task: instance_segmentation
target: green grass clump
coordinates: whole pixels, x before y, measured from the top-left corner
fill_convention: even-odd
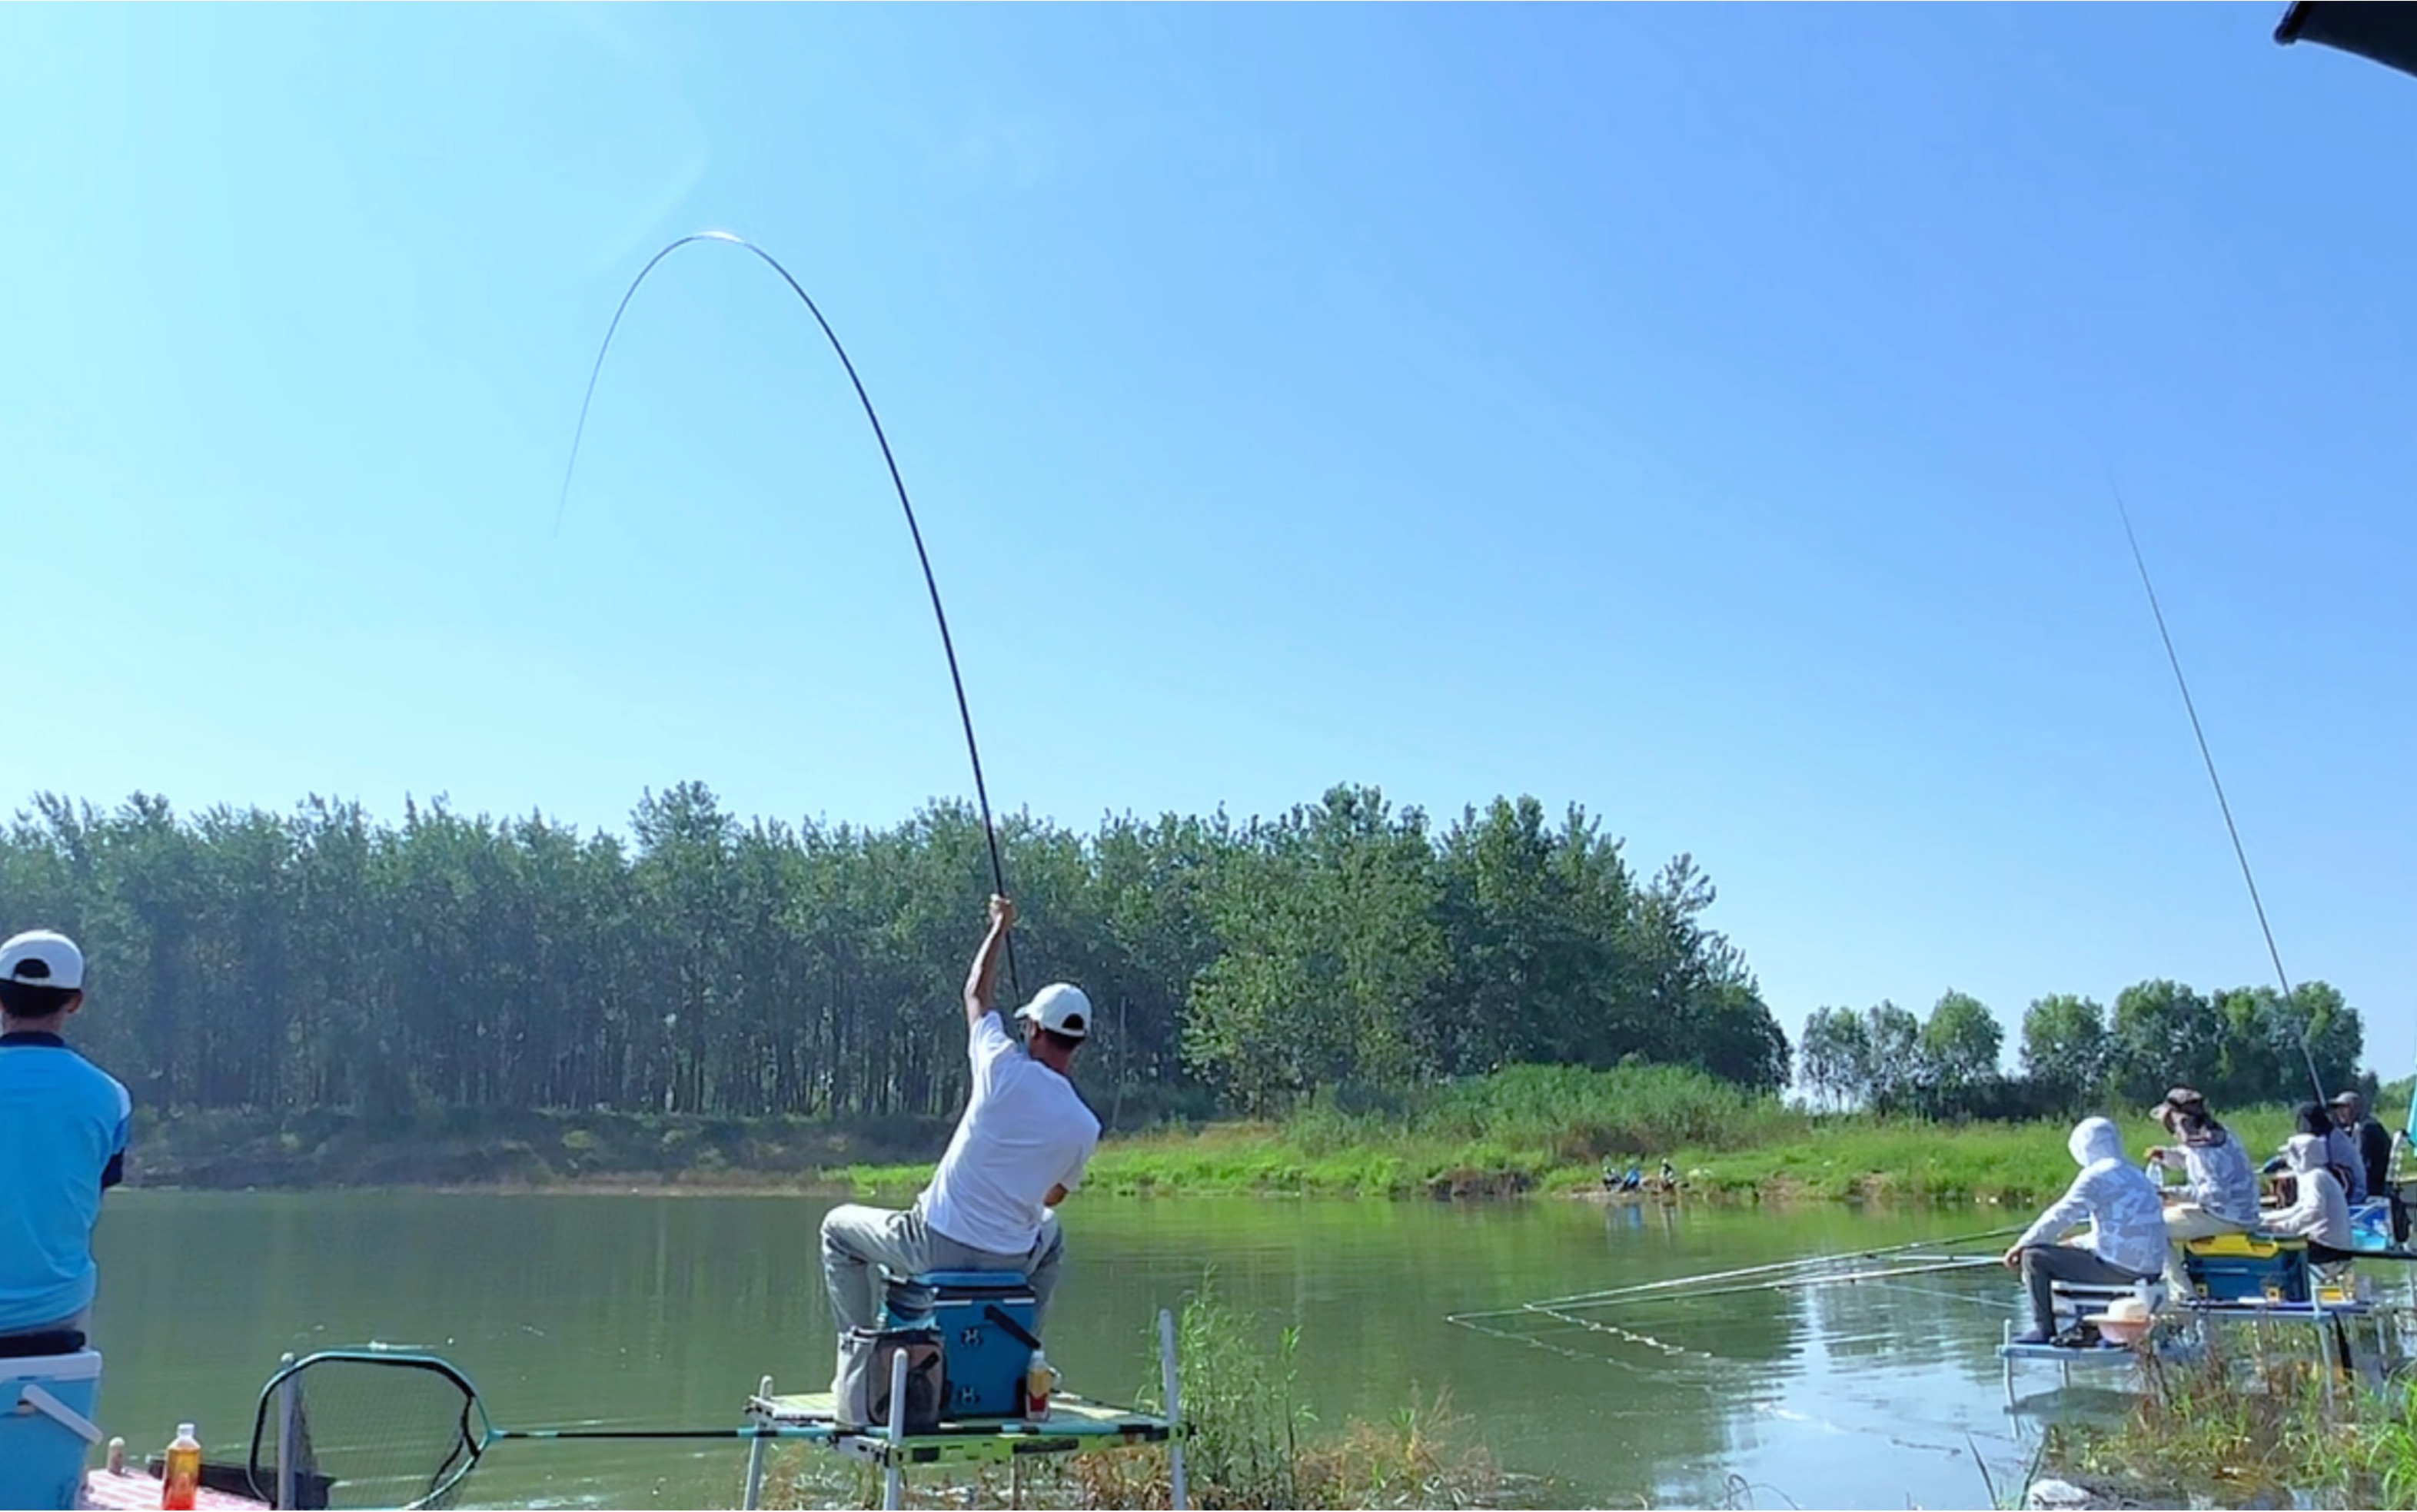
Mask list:
[[[2108,1428],[2083,1424],[2051,1429],[2043,1458],[2054,1474],[2105,1489],[2131,1504],[2164,1505],[2288,1505],[2404,1508],[2417,1506],[2417,1398],[2405,1383],[2377,1391],[2342,1380],[2328,1393],[2314,1366],[2303,1359],[2267,1363],[2214,1355],[2193,1367],[2160,1365],[2151,1372],[2151,1389],[2121,1422]]]

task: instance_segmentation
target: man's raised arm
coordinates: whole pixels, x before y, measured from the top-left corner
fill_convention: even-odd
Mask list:
[[[969,1030],[994,1008],[996,978],[1005,941],[1015,916],[1014,904],[1006,898],[994,894],[989,900],[990,928],[969,971],[964,989],[964,1005]]]

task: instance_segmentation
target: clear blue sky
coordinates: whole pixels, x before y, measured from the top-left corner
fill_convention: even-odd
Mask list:
[[[1596,810],[1644,868],[1692,850],[1790,1031],[1813,1006],[1975,991],[2012,1027],[2030,997],[2170,975],[2208,988],[2268,979],[2264,951],[2109,501],[2110,464],[2129,496],[2291,970],[2348,990],[2388,1071],[2413,1054],[2417,519],[2417,205],[2406,191],[2417,80],[2269,36],[2278,4],[2215,8],[0,8],[0,509],[12,559],[7,659],[20,688],[0,798],[163,792],[184,808],[343,794],[392,817],[407,794],[617,826],[643,788],[702,778],[740,811],[889,823],[969,784],[935,637],[877,452],[805,313],[752,259],[707,248],[659,271],[624,323],[559,537],[555,496],[593,349],[629,277],[675,234],[729,227],[784,257],[848,340],[895,442],[950,606],[996,800],[1087,828],[1106,810],[1268,812],[1354,779],[1443,813],[1503,791]]]

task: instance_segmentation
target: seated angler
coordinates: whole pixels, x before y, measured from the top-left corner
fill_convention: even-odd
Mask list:
[[[2180,1165],[2187,1174],[2184,1187],[2166,1193],[2165,1221],[2169,1238],[2178,1242],[2253,1230],[2258,1221],[2257,1178],[2239,1140],[2211,1114],[2200,1093],[2178,1086],[2151,1112],[2179,1142],[2147,1152],[2150,1161],[2163,1171]]]
[[[2014,1341],[2028,1344],[2048,1343],[2054,1335],[2053,1283],[2062,1281],[2102,1286],[2130,1284],[2154,1278],[2163,1272],[2168,1245],[2159,1194],[2145,1174],[2124,1158],[2120,1130],[2105,1117],[2090,1117],[2075,1126],[2068,1146],[2081,1171],[2067,1190],[2003,1253],[2003,1263],[2025,1278],[2031,1311],[2031,1328]],[[2077,1243],[2059,1243],[2065,1232],[2087,1218],[2090,1232]]]
[[[2349,1205],[2356,1206],[2367,1201],[2365,1168],[2357,1142],[2349,1131],[2338,1126],[2331,1110],[2324,1104],[2309,1101],[2297,1105],[2295,1111],[2295,1134],[2316,1138],[2324,1149],[2322,1163],[2333,1173]],[[2264,1168],[2270,1173],[2289,1169],[2287,1153]]]
[[[1035,1299],[1036,1331],[1044,1324],[1062,1252],[1062,1235],[1054,1209],[1077,1186],[1097,1142],[1101,1126],[1069,1080],[1071,1062],[1089,1032],[1091,1006],[1080,989],[1061,983],[1045,987],[1015,1015],[1026,1027],[1026,1045],[1015,1042],[994,1010],[995,975],[1015,910],[1007,899],[991,899],[989,930],[965,983],[964,1005],[968,1030],[972,1081],[968,1103],[931,1183],[905,1212],[848,1203],[830,1211],[821,1228],[823,1263],[833,1317],[843,1340],[850,1329],[875,1327],[880,1307],[878,1265],[899,1278],[934,1271],[994,1271],[1025,1274]]]
[[[2349,1204],[2342,1185],[2328,1163],[2327,1142],[2316,1135],[2298,1133],[2286,1142],[2284,1157],[2296,1190],[2293,1202],[2266,1212],[2262,1227],[2269,1232],[2307,1239],[2309,1260],[2316,1264],[2334,1264],[2352,1260],[2352,1228]]]

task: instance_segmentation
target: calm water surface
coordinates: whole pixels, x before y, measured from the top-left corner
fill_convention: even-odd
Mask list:
[[[1220,1292],[1275,1329],[1300,1324],[1303,1392],[1324,1422],[1387,1414],[1420,1391],[1445,1384],[1507,1468],[1558,1478],[1560,1495],[1584,1504],[1726,1503],[1733,1473],[1761,1506],[1985,1505],[1975,1445],[2002,1487],[2029,1457],[2029,1428],[2006,1413],[1994,1349],[2014,1292],[2002,1272],[1955,1273],[1874,1284],[1658,1301],[1585,1316],[1600,1328],[1536,1318],[1494,1321],[1509,1338],[1446,1323],[1446,1315],[1820,1252],[1851,1250],[1998,1226],[1996,1212],[1902,1215],[1600,1207],[1556,1201],[1472,1204],[1281,1200],[1081,1198],[1068,1204],[1069,1257],[1048,1347],[1072,1389],[1126,1401],[1154,1369],[1147,1330],[1214,1265]],[[815,1257],[821,1199],[388,1193],[233,1194],[114,1193],[102,1228],[98,1342],[108,1357],[102,1419],[136,1449],[164,1443],[179,1420],[197,1420],[211,1459],[242,1459],[257,1390],[282,1353],[373,1340],[435,1347],[474,1378],[497,1425],[735,1426],[745,1395],[768,1372],[791,1390],[827,1384],[833,1344]],[[734,1505],[743,1448],[505,1444],[490,1453],[470,1489],[481,1504]]]

